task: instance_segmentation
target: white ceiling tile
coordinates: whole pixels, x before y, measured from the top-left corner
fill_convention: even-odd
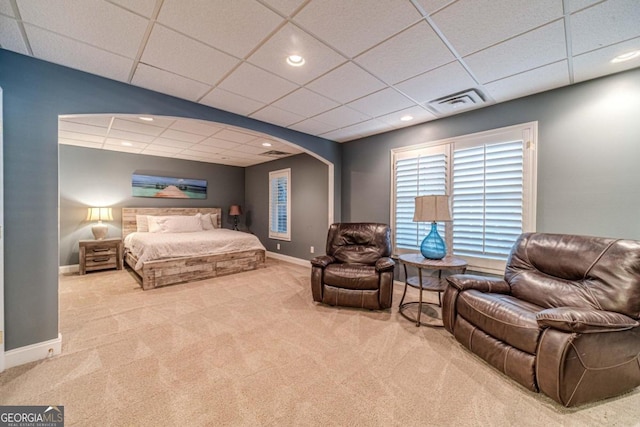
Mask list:
[[[325,112],[313,118],[319,121],[326,123],[336,128],[339,128],[352,125],[364,121],[368,120],[372,117],[345,106],[342,106],[332,110]]]
[[[15,19],[15,15],[12,8],[10,0],[0,0],[0,13],[9,16]]]
[[[170,146],[155,144],[149,144],[145,149],[143,152],[144,153],[151,151],[155,152],[166,153],[177,153],[183,150],[182,148],[174,146]]]
[[[281,108],[290,112],[295,112],[299,116],[304,116],[301,120],[318,114],[336,107],[339,105],[338,103],[304,88],[301,88],[297,90],[273,103],[274,106]]]
[[[98,149],[102,148],[103,144],[101,142],[99,143],[84,140],[70,139],[59,137],[58,139],[58,143],[60,144],[76,146],[84,147],[89,148],[94,148]]]
[[[2,48],[23,54],[28,55],[29,53],[18,24],[16,20],[4,16],[0,16],[0,44]]]
[[[253,0],[215,1],[201,1],[165,0],[158,17],[158,21],[176,30],[216,47],[239,58],[243,58],[261,41],[281,23],[283,19],[275,13],[264,6]]]
[[[183,152],[191,154],[196,153],[211,153],[216,154],[223,150],[223,148],[219,146],[215,146],[202,144],[196,144]]]
[[[517,37],[483,50],[464,58],[464,60],[478,79],[483,83],[489,82],[558,61],[566,58],[566,45],[564,25],[563,20],[559,20]]]
[[[112,3],[116,3],[121,6],[129,10],[142,15],[145,17],[150,18],[152,15],[156,4],[156,0],[111,0]]]
[[[484,86],[492,97],[497,101],[501,102],[567,85],[570,83],[569,79],[567,61],[560,61],[560,62],[490,83]]]
[[[160,25],[155,25],[152,31],[141,59],[143,63],[175,73],[188,78],[213,85],[238,64],[239,60],[225,53],[219,51]]]
[[[273,106],[267,106],[249,116],[252,118],[285,127],[305,119],[305,117]]]
[[[172,129],[176,130],[204,136],[210,136],[218,132],[224,128],[224,124],[216,124],[213,122],[209,122],[197,120],[178,120],[169,127]]]
[[[266,104],[224,90],[216,87],[214,90],[208,93],[205,97],[200,100],[200,103],[212,107],[246,116],[264,106]]]
[[[433,120],[437,118],[434,114],[419,106],[415,106],[386,115],[377,118],[396,128],[401,128]],[[405,116],[412,116],[414,120],[406,121],[402,121],[401,118]]]
[[[353,57],[421,19],[420,14],[410,2],[405,0],[362,1],[324,0],[310,2],[294,17],[294,21],[313,34],[348,56]]]
[[[432,71],[422,74],[397,85],[397,88],[417,101],[423,103],[464,90],[475,87],[476,83],[469,75],[463,67],[456,61]]]
[[[192,143],[196,143],[201,141],[206,138],[202,135],[184,132],[173,129],[168,129],[163,132],[161,136],[164,138],[180,141]]]
[[[424,10],[427,14],[431,14],[437,11],[448,4],[453,2],[457,0],[415,0]]]
[[[161,157],[174,158],[174,157],[176,153],[170,153],[166,152],[147,149],[143,149],[139,154],[143,154],[145,155]]]
[[[256,155],[265,151],[266,150],[270,149],[270,147],[256,146],[248,144],[243,144],[245,145],[240,145],[236,148],[243,150],[241,151],[248,154],[246,155]]]
[[[387,82],[393,84],[438,67],[454,60],[455,57],[433,30],[426,22],[421,22],[357,57],[355,61],[372,73]]]
[[[130,147],[119,145],[105,145],[102,149],[121,152],[131,153],[134,154],[138,154],[142,152],[142,148]]]
[[[601,1],[602,0],[567,0],[569,5],[568,10],[571,14],[572,13],[585,8]]]
[[[416,104],[392,88],[388,88],[352,102],[348,104],[348,106],[372,117],[376,117],[394,112]]]
[[[114,129],[111,129],[108,136],[112,138],[116,138],[120,140],[133,141],[148,143],[154,140],[154,136],[131,132]]]
[[[331,69],[345,62],[345,58],[292,24],[287,24],[282,28],[254,53],[249,57],[248,62],[270,71],[289,80],[302,85],[325,73]],[[286,60],[289,55],[299,55],[305,58],[305,65],[297,67],[288,65]]]
[[[336,129],[336,127],[321,122],[314,119],[307,119],[291,126],[290,128],[301,132],[313,135],[318,135],[329,132]]]
[[[98,126],[107,129],[111,123],[112,115],[67,115],[65,116],[59,116],[60,122],[67,122],[84,124],[94,126]]]
[[[377,119],[373,119],[371,120],[359,123],[334,131],[322,135],[323,137],[341,142],[356,138],[361,138],[375,134],[393,130],[393,127],[381,120]]]
[[[124,141],[119,138],[106,138],[104,144],[105,148],[109,147],[110,148],[114,146],[121,147],[125,147],[129,149],[137,149],[141,150],[147,147],[147,144],[142,142],[129,140]]]
[[[575,55],[640,36],[640,3],[636,0],[610,0],[577,13],[571,16],[572,48],[572,54]]]
[[[198,147],[208,147],[202,150],[206,150],[210,151],[212,150],[217,152],[221,149],[230,149],[235,148],[243,144],[239,143],[225,140],[214,138],[208,138],[203,141],[193,148]]]
[[[103,136],[103,137],[107,135],[107,127],[89,125],[81,123],[77,123],[68,121],[58,121],[58,131],[65,131],[81,133],[86,134]]]
[[[158,145],[173,146],[182,149],[186,149],[194,145],[193,143],[180,141],[159,137],[159,138],[154,139],[151,143],[153,146]]]
[[[23,21],[109,51],[133,59],[136,55],[148,24],[148,20],[102,0],[84,0],[80,2],[73,0],[41,1],[17,0],[18,6]]]
[[[247,143],[251,141],[257,139],[258,135],[249,131],[246,132],[235,130],[240,128],[233,128],[229,127],[215,134],[215,138],[240,143]]]
[[[353,63],[349,62],[310,83],[306,87],[316,92],[341,103],[345,103],[381,89],[386,86],[382,82]]]
[[[431,16],[445,36],[453,45],[460,55],[465,56],[559,18],[563,16],[563,10],[562,1],[554,0],[459,0]]]
[[[640,57],[625,62],[611,63],[611,60],[617,56],[636,50],[640,50],[640,37],[631,40],[586,53],[573,58],[573,69],[575,82],[583,81],[610,74],[619,72],[637,67],[640,67]]]
[[[280,13],[286,16],[290,16],[301,4],[305,2],[305,0],[263,0],[263,2],[267,4],[276,10]]]
[[[174,96],[192,101],[195,101],[204,95],[210,88],[208,85],[174,74],[140,63],[135,72],[131,84]]]
[[[146,124],[146,122],[138,121],[136,122],[128,120],[123,120],[119,118],[115,118],[111,126],[112,130],[116,129],[119,130],[132,132],[145,135],[154,136],[159,136],[163,132],[163,128],[154,125]]]
[[[295,84],[273,74],[258,68],[248,63],[244,63],[235,70],[233,74],[224,80],[219,86],[220,88],[248,98],[267,103],[269,103],[283,96],[297,88]]]
[[[170,126],[178,119],[171,117],[167,116],[147,115],[140,114],[136,115],[132,115],[118,114],[117,118],[124,121],[129,121],[137,123],[142,123],[152,125],[158,127],[165,128]],[[142,120],[140,117],[152,118],[152,121]]]
[[[126,81],[133,64],[133,60],[69,39],[29,25],[24,26],[34,55],[38,58],[119,81]]]
[[[57,137],[71,140],[84,141],[102,144],[104,141],[104,136],[79,133],[75,132],[71,132],[60,130]]]

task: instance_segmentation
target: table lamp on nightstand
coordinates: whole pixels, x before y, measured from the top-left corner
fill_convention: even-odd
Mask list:
[[[229,215],[234,217],[234,225],[233,230],[239,231],[238,230],[238,216],[242,214],[242,210],[240,205],[231,205],[229,211]]]
[[[86,221],[98,221],[98,223],[92,226],[92,232],[96,240],[101,240],[105,238],[108,232],[108,226],[101,221],[113,221],[112,208],[98,207],[89,207]]]
[[[415,201],[414,222],[431,222],[431,230],[421,243],[420,250],[423,257],[428,259],[437,260],[444,258],[447,254],[447,250],[445,242],[439,234],[437,228],[437,222],[442,221],[452,221],[449,204],[449,196],[443,195],[427,195],[415,197]]]

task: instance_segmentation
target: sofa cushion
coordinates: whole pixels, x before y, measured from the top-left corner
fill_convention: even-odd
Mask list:
[[[328,265],[325,269],[324,278],[325,284],[341,288],[356,290],[377,290],[379,287],[379,280],[378,275],[374,266],[367,266],[359,264],[345,264],[336,263]]]
[[[542,330],[538,325],[535,314],[544,309],[536,305],[518,299],[508,295],[501,294],[485,293],[475,290],[469,290],[461,293],[457,301],[457,311],[464,319],[495,338],[529,354],[535,354],[539,338]]]

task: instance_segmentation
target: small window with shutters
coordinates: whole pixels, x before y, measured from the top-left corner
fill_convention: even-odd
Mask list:
[[[470,269],[491,273],[503,273],[506,261],[515,240],[523,231],[535,231],[536,163],[535,153],[537,126],[535,122],[445,140],[423,145],[392,150],[392,225],[395,253],[417,252],[421,242],[428,232],[430,224],[413,222],[414,198],[419,195],[434,194],[446,194],[450,196],[452,223],[438,223],[439,231],[446,241],[450,253],[466,259]]]
[[[291,188],[291,169],[282,169],[284,170],[273,171],[269,173],[269,238],[290,241],[291,239],[291,200],[290,196]]]

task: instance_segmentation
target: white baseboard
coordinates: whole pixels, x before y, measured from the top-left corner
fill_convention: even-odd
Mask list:
[[[74,273],[79,272],[79,265],[77,264],[75,265],[73,265],[59,266],[59,274]]]
[[[6,369],[46,358],[60,354],[62,345],[62,337],[59,333],[58,338],[26,346],[11,350],[5,352],[5,367]]]
[[[268,251],[266,253],[267,257],[268,257],[299,265],[307,267],[311,267],[310,261],[308,260],[298,258]]]

